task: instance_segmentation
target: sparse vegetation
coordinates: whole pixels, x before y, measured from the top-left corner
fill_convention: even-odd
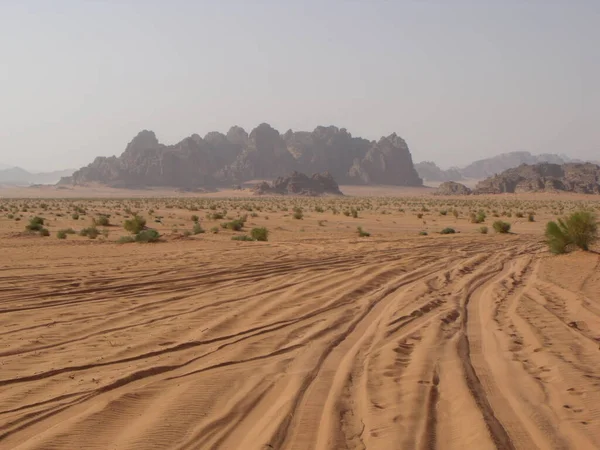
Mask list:
[[[133,234],[137,234],[141,232],[145,228],[146,224],[146,219],[138,215],[134,215],[132,218],[125,221],[124,226],[125,230],[126,230]]]
[[[454,228],[446,227],[448,228],[445,228],[439,233],[444,235],[449,234],[455,234],[456,232]]]
[[[547,223],[545,235],[550,251],[555,254],[565,253],[576,247],[586,251],[598,240],[598,221],[596,215],[589,211],[579,211],[573,213],[567,217],[559,219],[555,222],[551,221]]]
[[[499,220],[493,223],[493,227],[496,232],[502,234],[509,233],[511,228],[511,224],[510,223]]]
[[[254,228],[252,229],[250,234],[253,239],[257,241],[267,241],[269,232],[268,232],[267,228],[263,227],[259,227],[261,228]]]

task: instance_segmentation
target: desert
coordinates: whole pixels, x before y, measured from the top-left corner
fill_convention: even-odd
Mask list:
[[[545,222],[578,210],[600,211],[600,199],[591,195],[530,193],[489,196],[434,196],[431,189],[341,186],[344,197],[255,196],[248,190],[182,195],[172,191],[135,192],[105,188],[79,188],[76,194],[55,187],[3,190],[0,202],[0,387],[0,447],[23,449],[76,448],[373,449],[502,449],[597,448],[600,444],[600,350],[600,257],[595,248],[552,256],[544,239]],[[160,235],[158,243],[131,243],[123,224],[139,216]],[[32,217],[43,217],[45,233],[25,230]],[[511,223],[510,233],[495,232],[491,225],[499,220]],[[267,230],[266,242],[250,238],[256,228]],[[30,197],[5,198],[19,192]],[[241,220],[241,229],[226,225]]]

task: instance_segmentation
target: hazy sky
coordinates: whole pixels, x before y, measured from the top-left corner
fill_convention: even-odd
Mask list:
[[[569,0],[317,1],[172,1],[0,0],[0,162],[39,171],[83,166],[99,155],[119,154],[140,129],[153,129],[162,143],[172,144],[195,132],[202,135],[211,130],[226,132],[231,125],[241,125],[248,131],[265,121],[279,130],[311,130],[319,124],[346,127],[353,135],[374,139],[396,132],[407,140],[415,161],[434,160],[443,166],[458,165],[506,151],[556,152],[584,158],[600,159],[600,0]]]

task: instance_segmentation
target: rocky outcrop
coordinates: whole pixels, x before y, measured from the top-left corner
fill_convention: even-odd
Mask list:
[[[405,141],[394,133],[391,135],[380,139],[377,143],[372,145],[362,159],[356,158],[348,174],[350,178],[359,184],[378,184],[387,185],[422,186],[422,180],[418,175],[414,167],[411,154]]]
[[[488,194],[534,192],[555,192],[562,191],[587,194],[600,194],[600,166],[589,163],[569,163],[560,165],[547,163],[533,165],[522,165],[516,168],[507,170],[498,175],[487,179],[477,184],[474,193],[479,194]]]
[[[279,177],[272,183],[262,182],[255,186],[254,191],[254,195],[296,195],[309,196],[332,195],[343,195],[337,183],[331,174],[327,172],[314,174],[310,177],[302,173],[294,171],[288,177]]]
[[[438,187],[434,193],[434,195],[470,195],[473,191],[465,185],[452,181],[448,181],[443,183]]]
[[[476,161],[459,170],[465,178],[481,179],[493,176],[509,169],[518,167],[523,164],[536,165],[534,164],[548,163],[561,165],[572,161],[568,157],[554,154],[546,154],[534,155],[525,151],[517,151],[513,152],[503,153],[492,157]]]
[[[203,138],[195,134],[174,145],[168,146],[161,144],[152,131],[143,130],[129,143],[120,157],[98,157],[89,165],[75,172],[72,177],[63,178],[60,183],[82,185],[93,183],[126,188],[160,186],[193,189],[204,187],[229,186],[257,179],[272,179],[280,174],[294,171],[314,173],[328,171],[335,178],[345,183],[364,184],[383,184],[407,186],[421,186],[422,182],[414,168],[411,155],[405,141],[394,134],[377,142],[353,137],[346,130],[335,127],[318,127],[312,132],[294,132],[290,130],[283,135],[264,122],[249,133],[236,125],[225,134],[214,132],[209,133]]]
[[[426,181],[438,182],[455,181],[460,181],[464,179],[459,169],[455,168],[451,168],[444,171],[433,162],[429,161],[423,161],[425,162],[416,163],[415,168],[420,178]]]

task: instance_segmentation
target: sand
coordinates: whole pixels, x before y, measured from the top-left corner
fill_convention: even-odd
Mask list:
[[[362,210],[357,218],[305,210],[304,220],[294,220],[288,212],[260,212],[247,226],[267,226],[271,232],[270,242],[234,242],[228,230],[184,238],[172,228],[198,213],[206,229],[220,222],[204,218],[205,213],[170,208],[154,212],[164,214],[163,243],[117,245],[114,240],[125,231],[111,228],[110,237],[91,240],[76,236],[60,241],[53,236],[56,228],[79,224],[66,215],[52,218],[49,238],[21,234],[24,223],[0,218],[0,448],[31,449],[550,449],[600,449],[600,255],[589,251],[551,257],[542,241],[542,231],[553,205],[539,206],[535,223],[512,217],[514,235],[481,235],[463,214],[457,219],[430,211],[422,219],[386,204],[373,211]],[[432,231],[453,225],[461,233],[444,237]],[[360,239],[354,231],[361,224],[372,236]],[[88,200],[88,209],[116,208]],[[429,236],[418,236],[421,229],[429,229]]]

